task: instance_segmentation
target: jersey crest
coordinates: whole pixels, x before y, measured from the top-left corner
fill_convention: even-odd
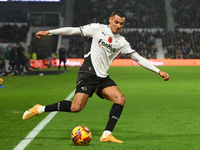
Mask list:
[[[112,43],[112,39],[113,41],[112,37],[109,37],[108,40],[109,43]]]

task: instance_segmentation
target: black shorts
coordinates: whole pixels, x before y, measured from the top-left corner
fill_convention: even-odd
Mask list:
[[[66,59],[64,58],[59,58],[59,61],[62,62],[63,61],[65,65]]]
[[[116,84],[108,75],[106,78],[102,78],[92,74],[83,72],[79,72],[78,74],[78,78],[76,84],[77,84],[75,93],[84,93],[89,95],[89,97],[91,97],[95,91],[96,88],[98,88],[97,91],[97,95],[101,98],[103,99],[102,94],[102,90],[107,87],[111,86],[115,86]]]

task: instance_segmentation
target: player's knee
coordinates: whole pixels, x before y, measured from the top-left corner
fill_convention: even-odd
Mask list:
[[[117,102],[115,102],[121,105],[124,105],[126,101],[126,99],[124,95],[121,96],[117,98]]]

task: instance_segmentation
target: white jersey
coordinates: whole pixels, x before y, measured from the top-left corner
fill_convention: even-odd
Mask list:
[[[108,70],[111,63],[116,57],[119,54],[130,54],[135,52],[135,50],[131,49],[130,44],[126,41],[124,37],[119,34],[113,34],[108,25],[94,23],[84,26],[80,27],[81,32],[82,36],[92,37],[92,41],[89,53],[84,56],[84,62],[80,68],[80,72],[87,72],[92,73],[98,76],[99,77],[105,77],[108,75],[107,70]]]
[[[129,55],[132,59],[145,68],[154,72],[159,73],[160,70],[156,67],[150,62],[148,60],[141,56],[131,48],[128,42],[119,34],[113,34],[109,27],[109,26],[101,24],[91,24],[89,25],[83,26],[79,28],[77,27],[65,27],[52,30],[48,30],[50,34],[60,35],[64,35],[68,36],[73,35],[78,35],[82,34],[82,36],[86,36],[90,37],[91,45],[89,50],[90,52],[89,53],[85,55],[83,64],[81,66],[79,72],[88,72],[96,75],[99,77],[105,77],[108,75],[107,72],[111,63],[115,58],[120,53]]]

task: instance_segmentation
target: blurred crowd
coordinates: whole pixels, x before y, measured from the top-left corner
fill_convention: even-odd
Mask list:
[[[153,33],[146,31],[138,32],[140,31],[132,31],[130,32],[122,33],[122,34],[130,44],[132,47],[134,49],[142,56],[148,59],[156,59],[156,55],[157,49],[155,43],[155,35]]]
[[[176,32],[171,32],[163,33],[162,35],[162,39],[164,51],[165,58],[178,59],[200,59],[200,32],[191,32],[193,33],[186,32],[174,31]]]
[[[12,25],[8,24],[5,24],[1,26],[0,29],[0,43],[5,43],[16,42],[18,43],[19,41],[23,41],[26,36],[28,28],[26,25],[19,26],[16,24]]]
[[[120,9],[124,11],[126,15],[126,22],[125,27],[128,28],[157,28],[157,27],[161,28],[165,28],[166,26],[166,13],[165,9],[164,0],[111,0],[83,0],[76,0],[75,2],[74,13],[73,26],[80,26],[86,24],[93,23],[97,23],[108,24],[109,15],[111,14],[112,10],[116,9]],[[84,5],[84,10],[83,8]]]
[[[73,25],[78,26],[89,23],[94,22],[104,23],[104,24],[108,23],[108,15],[112,13],[110,12],[115,9],[120,9],[124,11],[126,15],[126,27],[131,28],[166,28],[166,15],[165,4],[164,0],[122,0],[124,1],[118,0],[106,0],[102,1],[92,0],[76,0],[74,10],[74,18]],[[200,0],[172,0],[171,4],[173,11],[173,15],[176,27],[185,28],[200,28]],[[84,9],[81,8],[84,6]]]
[[[67,56],[70,58],[83,58],[84,56],[87,52],[85,48],[87,43],[88,43],[88,38],[79,36],[73,36],[69,37],[70,41],[69,43],[69,47],[67,51]]]
[[[176,26],[176,28],[200,28],[200,1],[198,0],[172,0],[171,5],[173,9],[173,13],[174,19]]]

